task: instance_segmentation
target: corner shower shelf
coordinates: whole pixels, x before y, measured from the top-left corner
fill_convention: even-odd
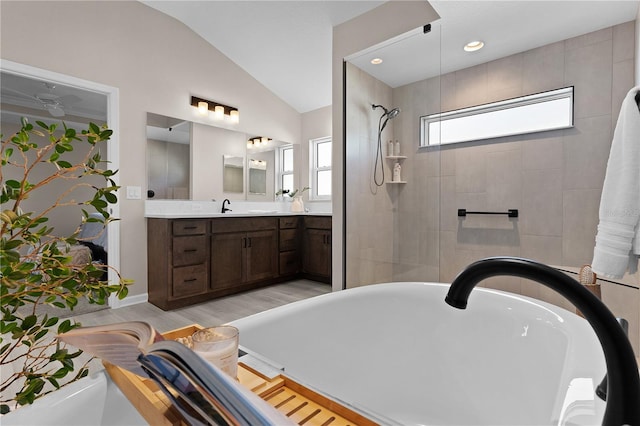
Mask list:
[[[390,184],[405,184],[408,182],[406,181],[388,181],[385,183]]]
[[[406,156],[387,156],[384,158],[389,159],[393,160],[396,159],[400,160],[405,159],[408,157]]]

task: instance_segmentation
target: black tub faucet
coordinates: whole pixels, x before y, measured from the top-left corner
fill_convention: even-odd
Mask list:
[[[480,260],[470,265],[457,276],[452,283],[445,300],[449,305],[461,309],[466,309],[468,297],[475,286],[481,281],[492,276],[509,275],[534,280],[558,292],[574,304],[582,313],[594,330],[603,348],[607,370],[607,403],[602,422],[604,426],[634,425],[640,426],[640,378],[634,353],[629,340],[613,314],[598,298],[585,287],[565,274],[551,267],[526,259],[510,257],[495,257]]]
[[[228,199],[224,199],[222,204],[221,213],[223,213],[223,214],[228,211],[233,211],[230,209],[225,207],[225,205],[230,205],[230,200]]]

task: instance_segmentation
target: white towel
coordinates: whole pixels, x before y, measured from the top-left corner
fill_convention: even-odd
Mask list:
[[[636,86],[628,93],[623,102],[615,130],[608,162],[599,211],[599,223],[596,238],[592,268],[598,275],[610,278],[621,278],[628,269],[632,273],[636,271],[640,252],[640,113],[634,98],[640,87]]]

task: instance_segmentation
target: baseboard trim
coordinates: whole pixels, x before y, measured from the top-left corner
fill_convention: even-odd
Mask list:
[[[127,296],[123,300],[115,299],[111,305],[110,303],[110,308],[115,309],[133,305],[148,302],[148,293],[144,293],[139,295]]]

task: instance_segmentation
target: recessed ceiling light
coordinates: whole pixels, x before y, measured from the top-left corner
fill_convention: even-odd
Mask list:
[[[464,50],[468,52],[476,51],[480,49],[484,46],[484,42],[477,40],[468,43],[464,46]]]
[[[380,58],[375,58],[371,60],[371,63],[375,65],[381,64],[384,61]]]

